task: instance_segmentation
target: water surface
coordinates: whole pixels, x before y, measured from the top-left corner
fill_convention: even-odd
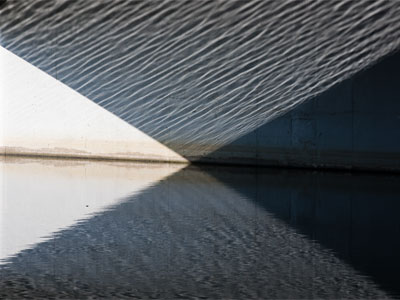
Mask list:
[[[100,297],[115,298],[227,298],[236,299],[259,298],[393,298],[400,295],[396,273],[400,266],[399,220],[397,216],[399,207],[400,177],[393,175],[379,175],[276,170],[272,169],[172,165],[3,158],[1,162],[2,192],[1,230],[0,297],[75,298]]]

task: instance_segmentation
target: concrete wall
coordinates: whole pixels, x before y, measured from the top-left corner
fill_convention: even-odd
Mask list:
[[[247,163],[280,166],[297,166],[400,171],[400,86],[399,82],[400,54],[398,53],[383,60],[374,66],[345,81],[317,97],[302,104],[290,112],[268,123],[249,134],[216,151],[209,156],[205,161],[222,161],[243,164]]]
[[[39,69],[0,46],[0,153],[7,155],[20,155],[107,159],[144,160],[178,162],[185,163],[187,160],[161,143],[142,132]]]

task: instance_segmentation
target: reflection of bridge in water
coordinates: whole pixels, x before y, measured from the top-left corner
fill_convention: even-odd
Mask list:
[[[0,296],[65,297],[69,298],[98,297],[134,297],[175,298],[179,297],[238,298],[380,298],[400,294],[396,273],[400,266],[399,221],[397,217],[400,184],[398,176],[309,172],[243,168],[188,167],[183,169],[177,165],[167,165],[50,160],[7,159],[1,165],[4,177],[5,194],[3,224],[8,230],[3,233],[2,244],[18,246],[10,250],[0,273]],[[15,215],[24,226],[15,226],[18,221],[10,215]]]
[[[0,43],[4,47],[109,111],[122,120],[189,160],[282,165],[338,167],[399,170],[399,89],[397,83],[399,64],[398,54],[387,56],[399,48],[400,4],[396,1],[316,1],[312,2],[270,1],[182,1],[178,2],[114,1],[110,2],[86,1],[7,1],[0,9]],[[54,145],[50,146],[44,141],[35,141],[36,149],[21,140],[7,144],[8,151],[37,152],[67,156],[75,155],[104,156],[98,145],[88,146],[95,138],[62,131],[49,134]],[[18,134],[34,129],[38,122],[28,116],[35,115],[35,108],[21,100],[13,112],[19,117],[8,122],[18,123]],[[146,153],[137,154],[141,142],[137,141],[135,150],[112,140],[116,148],[113,154],[132,159],[145,158]],[[68,116],[54,118],[53,123],[73,123],[75,108],[69,111],[67,100],[60,103]],[[59,101],[55,87],[51,98],[41,101],[40,110],[46,110],[46,101]],[[111,138],[100,130],[103,146]],[[46,127],[35,131],[45,136]],[[47,115],[54,113],[51,104]],[[121,137],[122,144],[127,138]]]

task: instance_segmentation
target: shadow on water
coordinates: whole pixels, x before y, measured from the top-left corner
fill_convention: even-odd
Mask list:
[[[2,297],[55,297],[82,298],[92,296],[102,297],[189,298],[193,297],[216,298],[382,298],[399,294],[396,272],[399,266],[399,221],[396,215],[398,210],[399,178],[395,176],[353,175],[341,173],[326,173],[226,167],[188,167],[180,170],[157,167],[119,164],[87,163],[66,166],[62,161],[17,161],[5,161],[6,207],[17,198],[20,185],[26,186],[33,177],[28,174],[38,169],[49,178],[53,178],[53,189],[46,180],[38,180],[27,190],[40,208],[41,201],[48,202],[62,194],[84,209],[89,200],[93,207],[100,199],[103,206],[84,218],[78,212],[75,221],[49,230],[48,234],[8,257],[0,272]],[[30,222],[48,224],[50,218],[59,212],[56,206],[48,214]],[[18,229],[24,233],[31,225],[27,221],[14,229],[10,242],[18,236]],[[75,206],[68,210],[70,204],[60,199],[61,206],[73,213],[79,211]],[[23,218],[29,216],[29,212],[17,207]],[[143,184],[144,173],[151,177]],[[73,181],[76,174],[85,174]],[[74,198],[82,194],[86,195],[80,199]]]

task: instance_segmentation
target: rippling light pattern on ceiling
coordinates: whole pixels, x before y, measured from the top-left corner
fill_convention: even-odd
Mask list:
[[[205,154],[238,138],[365,68],[400,47],[400,1],[255,1],[66,1],[26,1],[7,1],[0,9],[0,44],[169,147],[182,154],[200,149]]]

